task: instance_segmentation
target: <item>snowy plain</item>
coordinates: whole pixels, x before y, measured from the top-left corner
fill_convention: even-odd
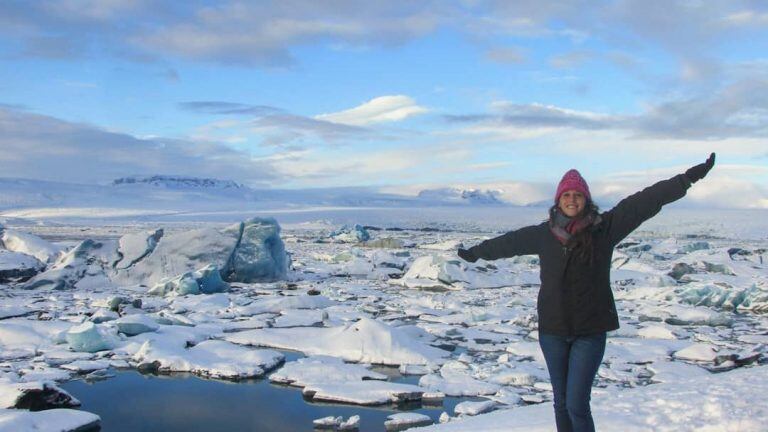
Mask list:
[[[535,302],[538,285],[538,260],[530,256],[492,262],[463,263],[454,254],[459,244],[468,246],[508,230],[543,220],[547,209],[494,206],[397,207],[289,206],[213,209],[192,204],[169,211],[122,207],[109,200],[98,206],[8,207],[0,212],[6,252],[21,260],[31,256],[49,270],[85,239],[105,245],[99,253],[68,261],[75,288],[55,289],[50,285],[26,290],[22,282],[7,281],[0,286],[0,401],[0,430],[26,430],[55,418],[58,424],[92,425],[87,407],[30,412],[18,403],[30,387],[46,389],[62,407],[77,407],[77,394],[69,395],[57,385],[73,380],[107,380],[113,370],[136,369],[148,373],[187,373],[235,381],[260,377],[296,388],[310,405],[322,401],[364,406],[404,406],[408,404],[439,404],[443,397],[471,397],[424,430],[554,430],[550,386],[537,341]],[[759,431],[768,423],[768,408],[761,402],[768,388],[768,212],[757,210],[696,210],[672,207],[639,228],[615,251],[612,277],[622,328],[610,334],[606,354],[595,384],[593,408],[599,430],[664,430]],[[151,285],[120,283],[93,259],[162,227],[166,237],[201,229],[223,232],[233,224],[255,216],[275,217],[291,264],[286,279],[257,283],[230,282],[228,290],[207,294],[150,294]],[[325,421],[335,429],[385,430],[385,424],[371,424],[362,413],[359,422],[333,418]],[[398,383],[371,367],[375,364],[398,367],[401,376],[416,376],[411,384]],[[388,425],[393,430],[426,423],[422,415],[393,416]],[[336,238],[333,233],[353,224],[367,226],[368,242],[354,241],[355,228]],[[281,350],[300,351],[300,359],[286,361]],[[20,267],[25,263],[6,257],[4,265]]]

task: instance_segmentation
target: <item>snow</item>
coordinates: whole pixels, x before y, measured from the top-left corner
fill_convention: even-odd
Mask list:
[[[141,284],[153,286],[191,272],[195,278],[202,292],[218,292],[223,290],[223,281],[214,277],[215,268],[225,280],[232,282],[250,282],[280,280],[286,277],[290,261],[280,236],[280,227],[275,219],[254,217],[221,230],[210,228],[203,228],[173,232],[158,230],[146,232],[141,235],[130,234],[120,239],[118,252],[123,257],[111,276],[115,281],[126,284]]]
[[[16,252],[0,249],[0,283],[5,282],[9,282],[15,280],[24,280],[30,278],[44,269],[46,266],[34,257],[24,253]]]
[[[389,365],[441,363],[448,353],[439,349],[429,346],[418,340],[413,338],[401,330],[375,320],[364,318],[357,322],[342,326],[323,328],[260,329],[246,331],[226,336],[225,339],[235,343],[295,350],[314,355],[333,355],[349,361]]]
[[[91,353],[100,351],[109,350],[117,346],[119,340],[116,333],[112,328],[99,324],[95,324],[92,322],[85,322],[85,323],[72,327],[66,334],[65,338],[71,349],[75,351],[89,352]]]
[[[761,366],[722,373],[683,379],[674,383],[657,384],[625,391],[619,389],[593,390],[592,410],[597,430],[620,430],[629,432],[674,431],[709,431],[756,432],[764,430],[768,406],[759,402],[768,389],[768,367]],[[554,413],[551,403],[538,405],[519,407],[479,416],[455,420],[445,424],[411,430],[422,432],[433,431],[447,432],[476,431],[498,432],[528,431],[533,432],[554,430]]]
[[[447,396],[482,398],[486,400],[460,400],[457,416],[434,430],[488,430],[509,424],[511,430],[553,430],[551,387],[537,340],[536,300],[539,263],[535,256],[469,264],[456,259],[454,249],[542,219],[541,209],[471,210],[323,209],[314,210],[199,212],[205,223],[180,216],[147,216],[142,221],[90,220],[89,225],[10,220],[11,230],[47,239],[65,239],[52,245],[63,252],[31,281],[0,284],[0,359],[8,382],[33,384],[107,376],[116,368],[139,368],[169,373],[176,371],[232,380],[268,375],[272,381],[288,384],[316,399],[351,404],[389,404],[402,399],[440,400]],[[622,328],[609,334],[604,361],[599,370],[592,405],[600,430],[755,430],[768,420],[768,413],[758,402],[765,392],[765,368],[768,351],[766,217],[718,212],[705,215],[665,211],[621,244],[615,255],[613,287]],[[233,265],[238,252],[241,261],[258,261],[276,249],[255,246],[274,233],[283,242],[286,275],[246,282],[237,280],[247,267]],[[327,233],[359,224],[378,237],[361,245],[331,241]],[[283,354],[253,346],[291,349],[310,356],[282,365]],[[391,379],[370,364],[398,365],[401,373],[422,376]],[[252,221],[252,214],[279,215],[281,225]],[[203,287],[220,282],[230,286],[223,292]],[[150,295],[159,282],[163,281],[162,296]],[[467,416],[493,406],[496,412]],[[374,249],[364,245],[384,238]],[[723,226],[722,216],[734,223]]]
[[[314,401],[337,402],[361,405],[378,405],[421,400],[424,389],[419,386],[371,380],[365,381],[342,383],[325,383],[308,385],[303,388],[303,394]]]
[[[345,243],[356,243],[368,241],[371,238],[369,232],[362,226],[358,224],[351,226],[345,226],[330,233],[329,238],[336,242]]]
[[[301,387],[321,383],[343,383],[355,381],[370,380],[386,380],[387,376],[370,370],[364,365],[344,363],[340,358],[328,356],[310,356],[286,364],[277,371],[270,375],[269,381]]]
[[[489,401],[481,401],[477,402],[469,401],[462,402],[456,405],[454,409],[455,414],[460,415],[474,416],[488,412],[492,411],[496,408],[497,404],[495,401],[487,400]]]
[[[1,229],[0,244],[9,251],[21,253],[32,256],[43,263],[49,263],[54,261],[61,252],[61,248],[37,236],[21,231],[9,229]]]
[[[117,327],[118,331],[128,336],[134,336],[142,333],[158,331],[159,325],[154,320],[145,314],[131,314],[118,319],[113,322]]]
[[[713,362],[717,356],[718,349],[710,344],[702,343],[696,343],[676,352],[673,354],[674,358],[684,360],[706,362]]]
[[[409,428],[427,425],[429,425],[433,423],[431,418],[427,415],[416,413],[398,413],[388,416],[384,424],[387,432],[401,431]]]
[[[201,342],[190,348],[185,348],[155,340],[147,340],[141,347],[138,352],[134,355],[133,360],[142,363],[149,363],[158,362],[160,371],[177,372],[188,372],[216,378],[239,379],[260,377],[283,361],[284,357],[281,353],[271,350],[252,349],[236,345],[220,340],[208,340]]]
[[[69,409],[52,409],[38,412],[33,412],[22,410],[0,410],[0,431],[6,432],[31,431],[37,431],[64,432],[80,430],[85,430],[96,427],[100,424],[101,420],[99,416],[88,412]]]

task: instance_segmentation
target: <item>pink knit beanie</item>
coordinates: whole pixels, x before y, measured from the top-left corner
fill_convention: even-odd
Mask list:
[[[591,196],[588,185],[579,172],[575,169],[571,169],[565,173],[558,185],[555,197],[555,203],[557,204],[562,194],[567,191],[571,190],[575,190],[582,193],[588,201],[591,201]]]

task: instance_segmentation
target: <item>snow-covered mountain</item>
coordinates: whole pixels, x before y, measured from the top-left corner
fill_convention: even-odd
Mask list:
[[[210,189],[243,189],[245,186],[231,180],[223,180],[208,178],[200,178],[185,176],[157,175],[151,176],[131,176],[119,178],[112,182],[112,186],[118,186],[142,184],[170,188],[187,188]]]
[[[464,189],[452,188],[440,188],[423,190],[418,195],[419,200],[424,201],[437,202],[445,204],[486,205],[504,205],[506,204],[501,198],[502,191],[496,190]]]

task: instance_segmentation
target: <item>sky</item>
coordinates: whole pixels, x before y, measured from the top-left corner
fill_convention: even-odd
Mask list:
[[[717,152],[716,170],[688,194],[695,202],[721,207],[768,208],[768,2],[733,0],[501,1],[325,0],[231,1],[99,0],[25,1],[0,1],[0,176],[102,185],[127,175],[184,175],[232,180],[257,188],[373,187],[384,192],[414,194],[421,190],[444,187],[498,189],[508,201],[523,204],[549,198],[565,170],[579,168],[596,195],[624,194],[674,175]]]

